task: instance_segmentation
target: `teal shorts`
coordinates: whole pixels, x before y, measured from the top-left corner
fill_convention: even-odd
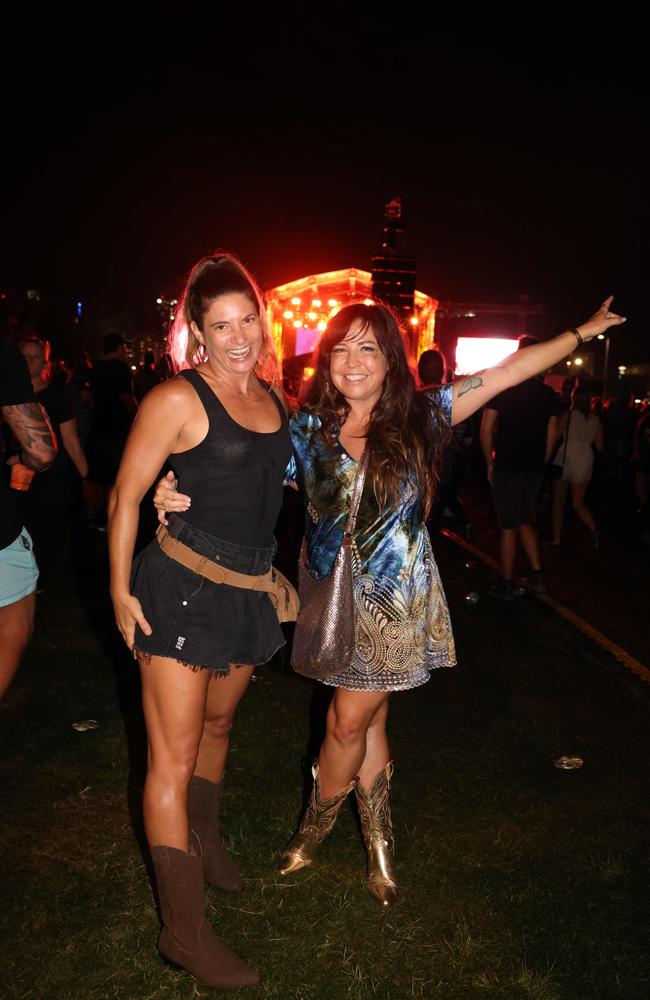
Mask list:
[[[8,546],[0,550],[0,607],[4,607],[15,603],[35,591],[39,573],[37,564],[34,556],[32,539],[24,527],[17,538]]]

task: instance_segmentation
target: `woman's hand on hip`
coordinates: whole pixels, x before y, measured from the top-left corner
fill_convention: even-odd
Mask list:
[[[177,481],[172,470],[158,481],[154,495],[153,502],[158,512],[158,520],[162,524],[167,526],[166,513],[185,511],[191,506],[191,497],[177,492]]]
[[[144,616],[140,602],[132,594],[127,594],[123,597],[112,596],[116,624],[128,648],[132,651],[134,656],[135,628],[137,624],[146,636],[152,635],[152,629]]]

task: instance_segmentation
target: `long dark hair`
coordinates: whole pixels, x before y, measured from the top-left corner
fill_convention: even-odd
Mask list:
[[[387,362],[387,371],[381,396],[372,410],[367,429],[367,443],[370,450],[370,473],[376,498],[382,508],[398,500],[406,486],[418,484],[424,495],[425,518],[429,512],[436,490],[438,457],[441,444],[448,438],[448,428],[439,403],[426,394],[419,391],[414,368],[410,363],[408,344],[393,313],[385,305],[368,305],[360,303],[344,307],[332,318],[322,336],[315,361],[315,371],[304,398],[306,408],[316,413],[321,421],[323,435],[330,445],[336,441],[339,427],[350,413],[350,406],[332,382],[330,375],[330,359],[333,348],[344,339],[353,325],[358,324],[360,334],[365,330],[371,329]]]
[[[573,389],[571,397],[571,409],[580,411],[585,417],[589,415],[590,411],[591,395],[587,388],[579,385]]]
[[[249,297],[261,322],[263,334],[263,343],[255,370],[259,377],[275,385],[279,382],[277,360],[269,329],[265,306],[262,294],[250,273],[234,254],[218,251],[198,261],[191,271],[177,306],[176,314],[168,338],[168,349],[172,359],[175,371],[196,365],[206,360],[205,349],[191,329],[192,322],[201,330],[204,317],[212,301],[226,294],[241,293]]]

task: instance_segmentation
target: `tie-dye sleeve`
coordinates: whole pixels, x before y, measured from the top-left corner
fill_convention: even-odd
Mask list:
[[[451,427],[452,415],[452,406],[454,391],[454,383],[449,383],[433,389],[425,390],[428,395],[437,402],[441,409],[446,423]]]
[[[297,466],[295,456],[293,452],[284,475],[283,485],[297,488]]]

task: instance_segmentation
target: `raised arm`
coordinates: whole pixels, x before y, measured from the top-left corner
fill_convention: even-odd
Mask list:
[[[21,446],[21,462],[34,472],[43,472],[53,463],[57,450],[56,441],[47,414],[41,405],[35,402],[1,406],[2,416]]]
[[[466,419],[499,393],[544,371],[556,364],[582,344],[586,343],[610,328],[625,322],[625,318],[611,312],[610,307],[613,300],[611,296],[605,300],[600,308],[588,321],[549,340],[520,350],[511,355],[498,365],[479,372],[459,381],[455,386],[452,408],[452,426]]]
[[[139,601],[131,596],[129,587],[132,561],[139,517],[139,505],[147,490],[151,485],[169,454],[176,448],[189,411],[189,399],[186,382],[170,381],[154,388],[145,398],[139,409],[127,441],[114,488],[109,501],[109,526],[110,586],[117,624],[129,648],[133,648],[136,622],[146,634],[151,634],[151,630],[143,615]]]

